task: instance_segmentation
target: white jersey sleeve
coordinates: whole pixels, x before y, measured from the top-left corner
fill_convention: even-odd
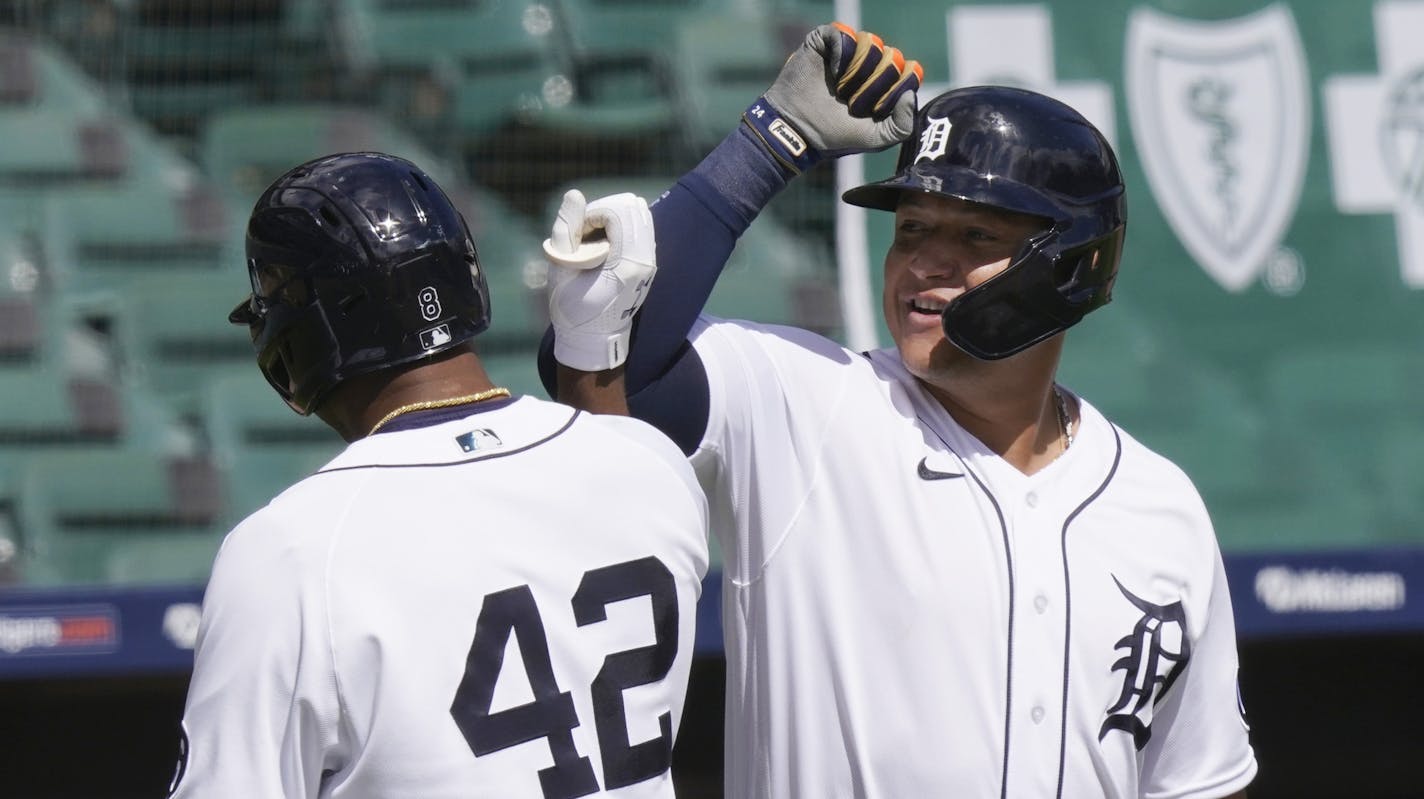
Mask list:
[[[703,317],[691,336],[714,390],[710,391],[708,421],[702,442],[691,458],[709,498],[712,526],[724,550],[724,574],[736,582],[754,581],[778,550],[778,544],[796,520],[797,498],[805,496],[813,485],[822,448],[835,442],[823,426],[839,412],[839,399],[853,370],[843,367],[859,357],[829,340],[800,329]],[[775,496],[765,493],[763,486],[775,482]]]
[[[339,703],[328,639],[326,611],[320,584],[302,579],[301,574],[321,565],[312,562],[310,550],[282,543],[295,541],[299,531],[286,529],[271,514],[259,514],[240,525],[227,538],[219,553],[206,591],[184,724],[187,757],[178,776],[176,797],[219,796],[280,796],[296,799],[317,796],[322,773],[343,757]]]

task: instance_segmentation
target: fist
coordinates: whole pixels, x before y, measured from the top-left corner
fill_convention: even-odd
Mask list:
[[[831,48],[825,55],[835,57],[835,63],[831,65],[828,78],[834,78],[834,92],[837,99],[846,105],[851,116],[880,120],[891,114],[900,98],[907,92],[913,93],[923,81],[923,67],[916,61],[907,61],[899,49],[886,45],[880,36],[867,31],[858,31],[840,22],[830,25],[839,35],[838,47]],[[822,33],[819,38],[822,43],[829,34]]]
[[[621,365],[626,359],[633,319],[647,294],[656,271],[653,221],[645,200],[630,193],[617,194],[588,203],[580,191],[566,192],[550,235],[542,247],[550,262],[550,317],[555,332],[554,355],[561,364],[584,371],[601,371]]]
[[[907,61],[899,49],[887,46],[879,36],[838,23],[815,27],[786,62],[772,85],[742,117],[769,152],[793,174],[804,171],[824,157],[883,150],[902,142],[913,131],[917,92],[924,74],[918,61]]]

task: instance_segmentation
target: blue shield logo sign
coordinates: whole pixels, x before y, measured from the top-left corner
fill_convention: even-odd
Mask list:
[[[1310,112],[1307,68],[1297,27],[1287,6],[1277,4],[1250,15],[1216,22],[1182,19],[1144,8],[1135,9],[1129,21],[1125,61],[1130,124],[1152,193],[1175,233],[1199,265],[1223,288],[1235,292],[1245,289],[1274,255],[1299,203],[1309,148]]]

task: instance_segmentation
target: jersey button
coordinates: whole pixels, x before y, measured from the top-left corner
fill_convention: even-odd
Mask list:
[[[1033,722],[1037,724],[1042,722],[1046,714],[1042,706],[1035,706],[1031,711],[1031,717]]]
[[[1039,614],[1043,614],[1046,610],[1049,602],[1048,598],[1044,594],[1039,594],[1034,599],[1034,607]]]
[[[1036,492],[1031,491],[1026,495],[1025,500],[1026,504],[1031,508],[1036,508],[1038,504],[1038,496]]]

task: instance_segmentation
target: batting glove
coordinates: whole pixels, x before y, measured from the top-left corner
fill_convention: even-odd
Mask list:
[[[886,46],[879,36],[838,23],[819,26],[809,33],[798,50],[792,54],[769,89],[743,114],[743,119],[778,160],[795,174],[806,170],[825,157],[838,157],[852,153],[883,150],[904,140],[913,130],[917,90],[923,79],[923,69],[917,61],[907,61],[897,48]]]
[[[645,298],[656,271],[653,219],[644,199],[627,192],[588,202],[579,190],[566,192],[549,237],[542,245],[550,264],[550,317],[555,332],[554,353],[557,362],[581,371],[602,371],[622,365],[626,359],[633,318]]]

